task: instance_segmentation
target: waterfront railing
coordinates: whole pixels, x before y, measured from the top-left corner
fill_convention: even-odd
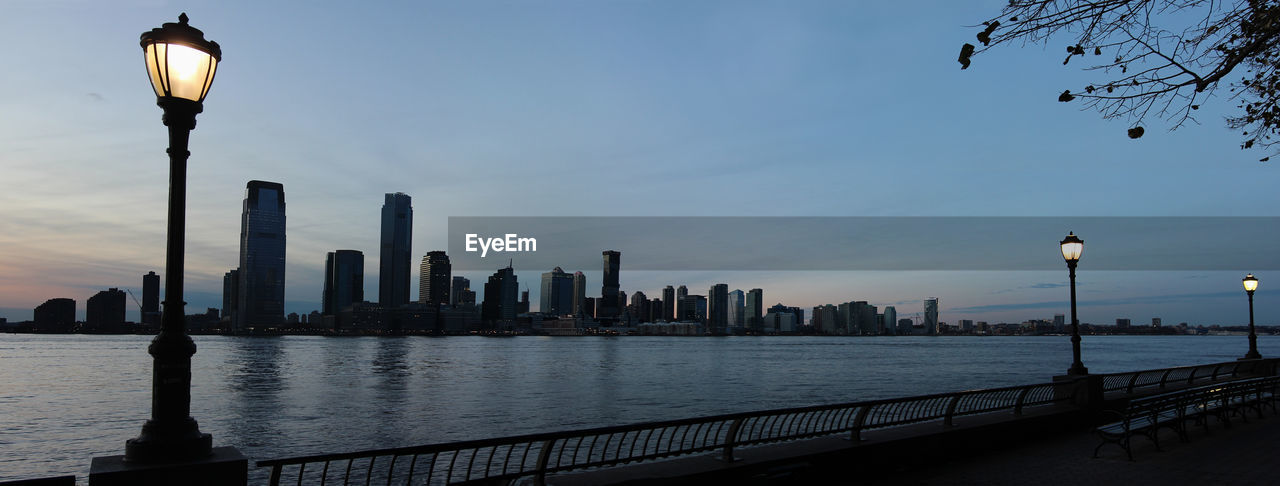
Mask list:
[[[845,434],[852,441],[860,441],[864,431],[937,421],[942,428],[951,428],[960,417],[997,413],[1019,416],[1031,408],[1073,404],[1080,389],[1077,383],[1057,382],[847,403],[728,414],[694,418],[477,440],[258,461],[257,466],[270,468],[269,484],[448,484],[468,482],[498,482],[530,477],[540,484],[547,474],[627,464],[701,453],[714,453],[723,460],[733,462],[735,449],[773,443]],[[1101,375],[1104,392],[1134,394],[1275,373],[1279,359],[1263,359]]]

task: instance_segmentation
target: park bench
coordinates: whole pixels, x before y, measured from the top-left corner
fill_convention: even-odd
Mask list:
[[[1157,450],[1161,450],[1159,442],[1159,430],[1166,428],[1174,431],[1182,442],[1187,442],[1186,424],[1193,421],[1208,430],[1208,418],[1213,417],[1226,427],[1230,427],[1230,416],[1237,415],[1247,423],[1247,411],[1254,410],[1259,418],[1263,417],[1262,408],[1267,407],[1276,413],[1277,388],[1280,384],[1280,377],[1263,377],[1202,386],[1130,400],[1125,410],[1117,412],[1120,420],[1097,427],[1095,431],[1103,441],[1095,448],[1094,457],[1098,457],[1098,452],[1105,444],[1115,444],[1124,449],[1129,460],[1133,460],[1131,442],[1134,436],[1143,435],[1153,442]]]

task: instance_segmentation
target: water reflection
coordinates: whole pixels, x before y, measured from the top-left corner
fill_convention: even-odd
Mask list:
[[[233,419],[228,425],[229,431],[233,436],[232,440],[250,448],[263,448],[271,445],[268,441],[275,440],[280,434],[279,421],[268,418],[285,408],[279,397],[288,385],[282,376],[280,362],[285,358],[284,337],[239,337],[230,339],[238,341],[230,346],[229,362],[235,364],[224,385],[230,396],[228,403]]]

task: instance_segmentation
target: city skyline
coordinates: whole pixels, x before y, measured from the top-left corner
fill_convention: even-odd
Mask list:
[[[188,313],[219,306],[224,273],[236,266],[239,193],[246,180],[273,180],[291,187],[284,313],[320,310],[326,252],[346,247],[372,254],[378,243],[377,205],[381,194],[404,191],[433,214],[418,217],[411,258],[445,247],[446,215],[901,215],[1119,215],[1164,216],[1271,215],[1279,196],[1268,190],[1275,176],[1219,122],[1231,103],[1221,98],[1205,103],[1199,124],[1168,133],[1152,122],[1142,140],[1127,140],[1124,120],[1108,121],[1055,100],[1062,87],[1089,77],[1056,61],[1056,44],[988,53],[976,67],[962,73],[955,62],[956,45],[973,39],[972,24],[1000,6],[940,3],[906,17],[900,5],[857,5],[698,3],[508,5],[496,12],[481,5],[415,4],[365,10],[354,6],[262,6],[231,2],[188,9],[189,16],[228,52],[192,140],[186,274]],[[69,297],[81,302],[106,287],[138,289],[138,275],[163,271],[165,136],[136,50],[137,27],[176,16],[171,5],[92,5],[15,2],[0,31],[6,57],[31,67],[2,80],[7,117],[0,121],[7,183],[0,220],[0,317],[23,321],[48,298]],[[1050,316],[1065,309],[1065,272],[894,272],[662,274],[625,271],[620,289],[655,296],[664,285],[682,283],[695,290],[725,281],[735,288],[765,288],[771,301],[804,308],[853,299],[890,304],[941,295],[941,314],[999,322],[999,316]],[[1118,316],[1161,316],[1168,322],[1242,322],[1246,318],[1238,272],[1090,272],[1088,248],[1080,266],[1081,320],[1106,323]],[[599,167],[636,166],[655,176],[653,186],[629,183]],[[1263,280],[1257,294],[1259,323],[1276,322],[1266,272],[1255,272]],[[388,32],[391,53],[357,33],[372,25]],[[56,24],[69,34],[32,46],[23,41]],[[367,61],[368,69],[348,70],[324,52]],[[516,258],[516,276],[531,283],[550,268],[522,268]],[[588,282],[604,282],[598,268],[566,269],[583,271]],[[370,261],[365,294],[376,295],[374,265]],[[266,27],[278,18],[301,18],[297,25]],[[90,53],[71,46],[104,44],[108,48]],[[460,275],[482,283],[488,272],[465,272]],[[89,71],[94,85],[47,81],[84,79]],[[248,42],[270,43],[271,49],[250,49]]]

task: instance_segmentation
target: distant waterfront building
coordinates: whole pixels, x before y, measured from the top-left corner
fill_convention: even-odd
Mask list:
[[[240,247],[239,286],[236,290],[238,299],[234,319],[236,329],[280,326],[284,321],[286,225],[285,208],[285,197],[282,184],[271,182],[253,180],[248,183],[243,204]]]
[[[1055,314],[1053,320],[1053,330],[1056,332],[1063,332],[1065,329],[1065,314]]]
[[[967,319],[962,319],[958,321],[958,328],[960,332],[965,333],[970,333],[974,331],[974,321]]]
[[[692,321],[694,313],[688,306],[688,291],[686,285],[681,285],[676,289],[675,296],[675,301],[673,304],[673,313],[674,311],[673,321]]]
[[[728,318],[728,324],[731,328],[738,329],[743,328],[744,324],[745,294],[741,289],[736,289],[728,293],[728,308],[727,312]]]
[[[240,282],[238,269],[232,269],[224,274],[223,283],[223,292],[222,317],[234,324],[234,318],[239,301],[239,288]]]
[[[691,317],[693,321],[705,323],[708,319],[708,302],[706,297],[701,295],[690,295],[686,298],[689,303],[689,307],[693,313]]]
[[[521,314],[525,314],[530,312],[530,303],[529,290],[525,290],[521,292],[521,300],[517,303],[516,312],[517,315]]]
[[[563,271],[560,267],[556,267],[550,272],[543,273],[541,277],[540,296],[540,304],[539,311],[549,316],[556,316],[573,314],[574,294],[575,289],[574,277]]]
[[[573,315],[578,316],[589,315],[586,311],[586,293],[587,281],[584,273],[580,271],[576,271],[572,277],[572,305],[570,311]]]
[[[325,269],[325,277],[322,298],[322,315],[336,316],[355,303],[364,301],[364,284],[363,280],[364,262],[364,256],[362,252],[355,250],[337,250],[327,254]],[[318,323],[311,323],[313,327],[320,327]]]
[[[450,305],[457,306],[466,303],[475,304],[475,299],[474,292],[470,290],[470,282],[467,278],[459,276],[453,276],[451,279],[450,294]],[[464,296],[464,292],[470,292],[470,297],[469,302],[465,302]]]
[[[445,251],[431,251],[424,256],[420,265],[419,298],[418,302],[424,304],[448,304],[450,299],[451,271],[450,261]]]
[[[744,308],[744,322],[747,328],[753,330],[758,330],[761,328],[763,315],[763,289],[755,288],[747,291]]]
[[[1154,328],[1158,328],[1162,327],[1162,322],[1161,318],[1157,317],[1153,317],[1151,321],[1151,327]]]
[[[54,298],[46,301],[34,309],[34,324],[35,328],[42,331],[65,332],[72,330],[76,322],[76,301],[69,298]]]
[[[602,251],[603,263],[602,292],[602,300],[596,311],[597,317],[606,318],[618,317],[622,306],[625,301],[619,301],[619,291],[620,252],[612,250]]]
[[[85,322],[86,328],[94,330],[113,329],[122,328],[125,322],[126,302],[125,292],[115,288],[111,288],[105,291],[101,291],[88,299],[86,305],[86,317]]]
[[[728,289],[727,284],[720,283],[714,285],[709,289],[707,298],[708,306],[707,316],[708,324],[708,328],[712,333],[719,334],[723,334],[727,333],[728,322]]]
[[[486,323],[513,321],[517,313],[517,306],[518,284],[514,269],[510,266],[499,270],[489,277],[484,287],[484,297],[482,305],[481,320]]]
[[[887,333],[891,335],[895,335],[899,334],[898,321],[895,306],[885,306],[883,313],[883,317]],[[910,334],[910,329],[908,329],[906,334]]]
[[[403,193],[385,193],[381,215],[379,278],[379,304],[384,308],[396,308],[409,303],[411,272],[411,251],[413,210],[411,204],[411,197]]]
[[[914,324],[913,320],[908,318],[904,318],[898,320],[899,335],[911,335],[915,333]]]
[[[631,317],[638,322],[650,322],[650,310],[649,300],[645,294],[641,291],[636,291],[631,295],[630,313]]]
[[[1127,318],[1117,318],[1115,321],[1115,326],[1119,329],[1128,329],[1131,324],[1131,320]]]
[[[661,319],[670,322],[675,322],[675,315],[676,299],[675,290],[671,285],[667,285],[662,291],[662,295],[661,300],[663,308],[662,307]]]
[[[939,328],[939,309],[938,311],[939,298],[925,298],[923,302],[924,314],[924,330],[927,335],[934,335],[938,334]]]
[[[159,297],[160,293],[160,277],[153,271],[151,271],[143,277],[143,293],[141,305],[141,312],[140,319],[142,324],[149,327],[159,327],[161,318]]]

